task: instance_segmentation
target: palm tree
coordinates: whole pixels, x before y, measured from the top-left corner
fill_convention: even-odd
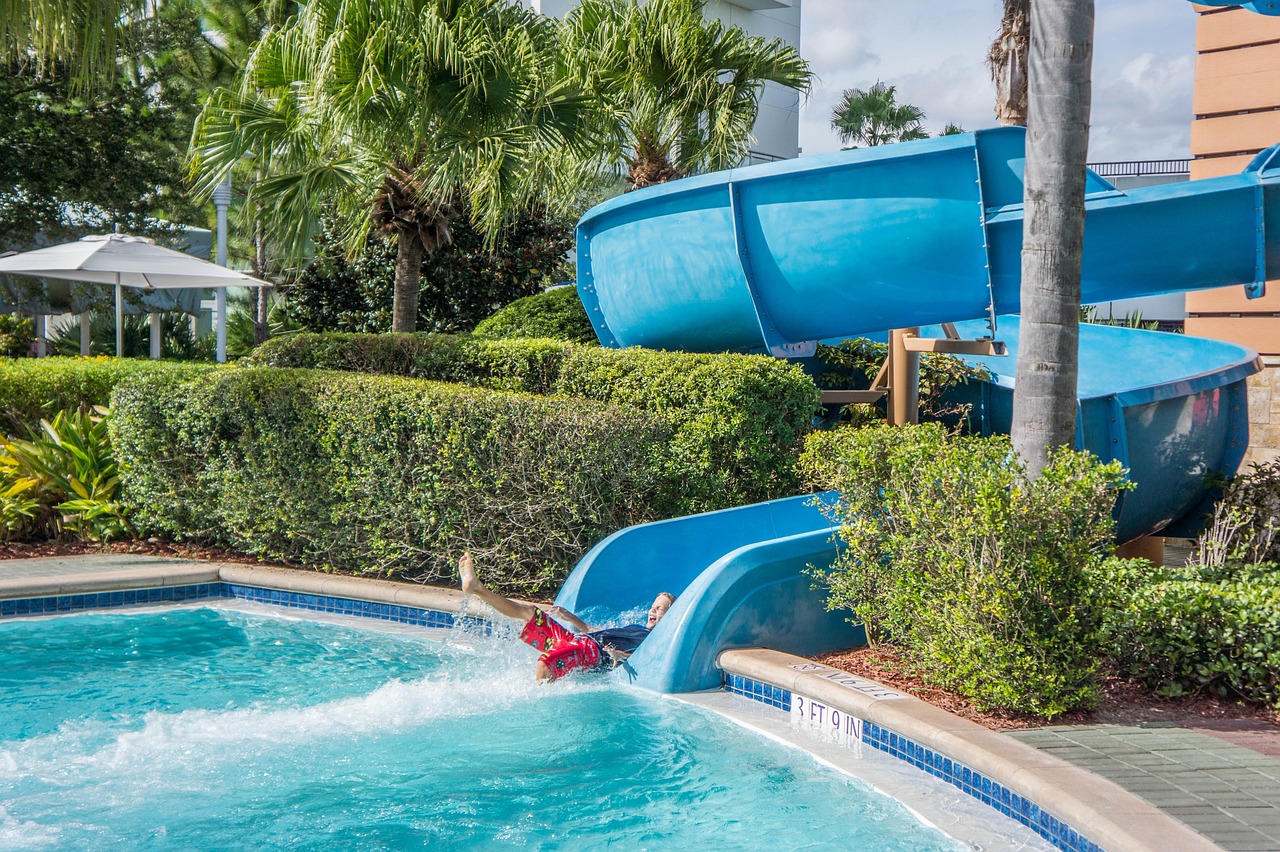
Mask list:
[[[1080,282],[1084,229],[1084,195],[1091,89],[1093,0],[1038,0],[1032,5],[1022,264],[1020,345],[1016,369],[1012,432],[1014,448],[1026,464],[1029,477],[1037,477],[1047,462],[1050,447],[1073,445],[1076,427]]]
[[[846,149],[928,138],[923,125],[924,112],[916,106],[896,103],[896,88],[878,80],[869,90],[849,89],[844,91],[840,102],[833,112],[831,122]]]
[[[41,68],[51,68],[61,65],[72,70],[74,81],[81,87],[97,82],[113,80],[117,71],[117,58],[122,47],[129,47],[137,32],[138,24],[146,20],[152,3],[145,0],[0,0],[0,62],[35,61]]]
[[[354,253],[374,230],[397,241],[393,331],[415,331],[422,256],[449,242],[449,223],[464,200],[475,224],[493,239],[511,213],[529,205],[562,176],[567,153],[582,152],[588,137],[588,100],[556,75],[559,66],[553,22],[503,0],[311,0],[290,23],[264,36],[235,88],[215,91],[197,124],[192,147],[192,172],[202,192],[210,193],[242,156],[253,155],[255,170],[265,176],[250,189],[250,202],[259,205],[276,241],[301,257],[322,207],[329,205],[341,218]]]
[[[1026,126],[1027,122],[1028,58],[1030,47],[1030,0],[1005,0],[1000,29],[989,50],[987,60],[992,79],[996,86],[995,112],[1002,125]]]
[[[628,185],[633,189],[682,177],[697,171],[727,168],[740,164],[748,152],[761,90],[767,81],[798,91],[806,91],[812,78],[808,66],[795,49],[777,39],[767,40],[704,18],[705,0],[668,0],[640,5],[632,0],[585,0],[561,23],[565,56],[574,79],[604,106],[611,146],[605,153],[607,166],[626,161]]]

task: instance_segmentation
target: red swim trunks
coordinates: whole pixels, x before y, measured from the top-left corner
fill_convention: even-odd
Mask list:
[[[556,679],[576,669],[590,670],[599,666],[601,655],[600,647],[594,640],[586,636],[573,634],[541,610],[537,610],[524,626],[520,635],[522,640],[542,653],[539,658],[549,669],[552,679]]]

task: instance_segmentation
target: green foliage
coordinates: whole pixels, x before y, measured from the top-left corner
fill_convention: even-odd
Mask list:
[[[162,238],[175,232],[151,217],[165,216],[175,221],[203,221],[203,213],[185,198],[182,171],[183,152],[190,133],[193,103],[181,98],[175,103],[172,90],[155,78],[140,79],[123,73],[93,92],[72,92],[69,67],[60,65],[41,75],[30,62],[3,65],[0,76],[0,166],[0,249],[34,249],[37,233],[52,244],[73,239],[85,233],[108,231],[117,223],[124,232]]]
[[[1225,484],[1222,496],[1216,504],[1212,520],[1197,540],[1197,563],[1208,568],[1220,568],[1236,564],[1271,562],[1280,563],[1280,460],[1264,464],[1253,463],[1249,471],[1234,478]]]
[[[1028,483],[1006,437],[948,439],[940,424],[910,427],[847,429],[815,433],[808,438],[800,464],[813,485],[839,491],[839,497],[822,497],[846,547],[831,570],[816,573],[830,587],[829,606],[853,609],[873,641],[893,643],[925,678],[969,697],[979,706],[1052,716],[1096,702],[1096,639],[1103,615],[1089,580],[1113,547],[1113,507],[1118,493],[1127,487],[1119,463],[1101,464],[1086,453],[1056,450],[1041,476]]]
[[[1207,693],[1230,699],[1243,699],[1280,707],[1280,564],[1266,563],[1208,567],[1192,565],[1179,569],[1149,567],[1140,574],[1104,571],[1097,582],[1113,596],[1102,640],[1118,670],[1165,696]]]
[[[88,359],[51,357],[38,359],[0,360],[0,434],[23,434],[39,428],[40,420],[53,418],[58,411],[87,409],[108,404],[114,386],[129,376],[152,373],[173,378],[188,376],[213,369],[209,366],[158,361],[125,360],[102,357]]]
[[[106,409],[96,408],[96,414],[73,410],[59,412],[52,421],[41,421],[41,430],[28,440],[9,438],[0,445],[0,519],[4,524],[0,532],[5,538],[73,533],[82,540],[103,541],[133,533],[117,500],[119,477],[108,431]]]
[[[451,243],[423,257],[418,302],[418,328],[425,331],[452,332],[467,330],[504,305],[572,276],[563,259],[573,245],[573,223],[554,215],[525,213],[503,226],[497,244],[491,249],[485,246],[485,236],[461,216],[450,224]],[[316,257],[286,289],[282,315],[309,331],[375,332],[391,330],[396,254],[395,241],[370,240],[356,258],[349,258],[336,222],[329,220],[315,240]]]
[[[655,418],[632,410],[573,400],[543,398],[385,376],[261,368],[228,370],[177,380],[170,376],[140,376],[116,388],[114,430],[128,499],[140,530],[212,542],[274,560],[429,581],[451,578],[457,554],[466,548],[483,555],[486,563],[500,566],[504,592],[539,596],[555,590],[590,545],[619,527],[652,519],[654,486],[647,448],[665,441],[668,429]]]
[[[919,385],[919,417],[922,422],[938,421],[954,424],[967,418],[971,405],[948,402],[947,393],[973,380],[990,381],[991,373],[984,367],[971,365],[953,355],[925,353],[920,358]],[[822,387],[864,389],[871,385],[888,355],[888,345],[863,338],[842,340],[838,346],[818,345],[816,355],[817,361],[827,368],[818,378]],[[858,425],[885,421],[885,404],[883,400],[873,405],[848,405],[841,413],[841,418]]]
[[[597,337],[574,286],[553,288],[537,294],[524,297],[502,308],[478,324],[474,331],[478,335],[500,338],[547,338],[591,345],[597,342]]]
[[[662,476],[661,509],[665,515],[711,510],[794,494],[800,485],[793,466],[800,438],[808,431],[819,400],[816,388],[798,367],[760,356],[683,354],[633,348],[618,350],[545,340],[503,340],[425,335],[306,335],[266,342],[249,362],[280,367],[309,367],[407,375],[513,391],[583,398],[637,409],[657,416],[672,431],[668,441],[650,448]]]
[[[7,357],[24,357],[30,354],[31,345],[34,339],[34,323],[30,318],[18,316],[13,314],[0,314],[0,356]]]

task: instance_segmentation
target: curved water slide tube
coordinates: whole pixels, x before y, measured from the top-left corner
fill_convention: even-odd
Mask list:
[[[1019,305],[1024,130],[1004,128],[750,167],[696,177],[615,198],[589,211],[578,224],[578,291],[603,344],[694,351],[741,351],[804,359],[823,341],[944,322],[959,323],[962,336],[996,335],[1012,353],[987,364],[996,376],[975,390],[984,431],[1008,431],[1017,338]],[[666,589],[682,597],[619,676],[662,692],[713,686],[715,654],[726,648],[762,645],[805,654],[849,645],[850,629],[839,615],[826,613],[803,568],[828,565],[836,547],[824,518],[800,497],[624,530],[597,546],[577,567],[557,601],[566,607],[619,612]],[[1247,444],[1246,378],[1262,366],[1255,353],[1223,342],[1089,325],[1081,330],[1079,445],[1104,458],[1120,458],[1138,486],[1119,507],[1120,540],[1187,526],[1206,503],[1210,473],[1234,473]],[[1241,175],[1122,192],[1088,172],[1082,293],[1085,303],[1240,284],[1259,296],[1266,279],[1280,277],[1280,215],[1265,215],[1280,202],[1280,154],[1273,148],[1260,154]]]

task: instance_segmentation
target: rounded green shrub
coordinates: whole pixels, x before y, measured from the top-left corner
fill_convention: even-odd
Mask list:
[[[474,333],[483,336],[499,338],[546,338],[584,344],[597,344],[597,337],[575,288],[571,286],[561,286],[519,299],[505,306],[478,324]]]

